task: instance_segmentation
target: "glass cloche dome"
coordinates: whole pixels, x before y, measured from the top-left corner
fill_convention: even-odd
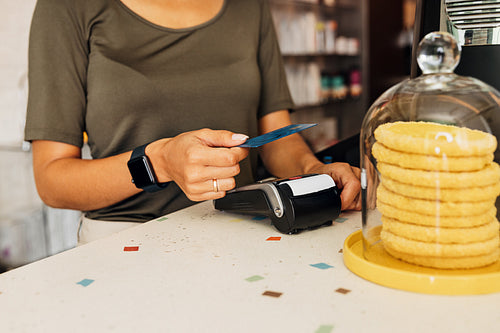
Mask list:
[[[423,74],[417,78],[404,81],[390,88],[377,99],[366,114],[361,128],[361,167],[363,242],[363,256],[369,262],[384,263],[384,257],[410,265],[441,270],[470,270],[497,264],[500,257],[499,224],[497,218],[496,201],[500,191],[500,157],[497,140],[500,129],[500,94],[492,87],[476,79],[457,75],[453,72],[459,61],[461,49],[453,36],[445,32],[433,32],[424,37],[417,50],[418,63]]]

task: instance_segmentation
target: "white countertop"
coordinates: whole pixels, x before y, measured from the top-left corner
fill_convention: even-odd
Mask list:
[[[331,226],[294,235],[281,235],[267,219],[261,220],[246,216],[215,211],[211,202],[205,202],[100,240],[16,269],[0,275],[0,332],[312,332],[500,332],[500,293],[472,296],[441,296],[420,294],[383,287],[358,277],[345,267],[341,250],[346,237],[361,227],[360,212],[343,213],[340,220]],[[263,295],[266,291],[281,293],[279,297]],[[124,251],[125,247],[138,246],[138,251]],[[270,237],[281,237],[281,240],[266,240]],[[339,287],[349,291],[343,294]]]

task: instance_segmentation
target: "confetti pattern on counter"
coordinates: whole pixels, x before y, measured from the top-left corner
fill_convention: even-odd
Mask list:
[[[282,294],[281,292],[267,291],[266,291],[261,295],[266,296],[268,296],[277,298],[281,296]]]
[[[128,252],[132,252],[137,251],[139,250],[139,246],[125,246],[123,250],[123,251]]]
[[[339,288],[335,290],[337,292],[343,294],[349,294],[347,293],[351,292],[351,290],[343,288]]]
[[[281,237],[270,237],[265,240],[267,241],[280,241],[281,239]]]
[[[348,220],[348,218],[342,218],[340,217],[336,219],[335,218],[334,222],[341,223],[342,223]]]
[[[314,264],[310,264],[310,266],[315,267],[320,269],[324,269],[333,268],[334,266],[329,265],[325,263],[318,263]]]
[[[254,276],[249,277],[245,279],[246,281],[250,282],[254,282],[264,279],[264,277],[258,275],[254,275]]]
[[[267,218],[266,216],[256,216],[251,219],[254,220],[258,221],[263,220]]]
[[[88,286],[94,282],[94,280],[90,279],[84,279],[76,283],[78,284],[84,286],[82,287],[86,287]]]
[[[162,217],[157,219],[158,222],[162,222],[168,219],[167,217]]]
[[[314,332],[317,333],[328,333],[332,332],[333,328],[333,326],[331,325],[322,325]]]

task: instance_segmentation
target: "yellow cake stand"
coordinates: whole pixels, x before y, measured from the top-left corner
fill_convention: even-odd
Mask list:
[[[386,252],[379,241],[379,246],[373,246],[370,252],[370,260],[366,259],[363,252],[363,239],[362,230],[353,233],[345,240],[343,252],[344,262],[348,269],[357,275],[367,280],[387,287],[420,293],[448,295],[470,295],[500,292],[500,261],[482,268],[463,270],[455,270],[435,269],[423,267],[406,263],[393,257]]]

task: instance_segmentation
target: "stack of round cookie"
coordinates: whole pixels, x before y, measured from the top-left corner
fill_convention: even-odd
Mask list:
[[[382,215],[382,226],[381,237],[386,251],[395,257],[411,263],[429,267],[453,269],[481,267],[496,262],[500,256],[499,224],[496,218],[495,200],[500,193],[500,166],[493,161],[493,153],[496,148],[497,142],[494,136],[485,132],[452,126],[426,122],[395,122],[381,125],[374,132],[376,141],[372,148],[372,153],[377,161],[377,168],[380,174],[380,183],[377,189],[377,206]]]

